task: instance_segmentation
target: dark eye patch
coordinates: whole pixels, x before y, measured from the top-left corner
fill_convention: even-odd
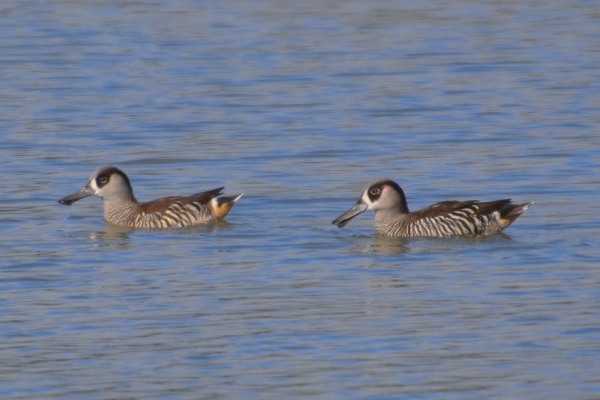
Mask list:
[[[368,192],[368,196],[371,201],[375,201],[378,200],[381,194],[381,188],[379,187],[371,187]]]
[[[109,180],[109,176],[105,175],[101,175],[101,176],[97,178],[98,186],[98,187],[102,187],[107,184]]]

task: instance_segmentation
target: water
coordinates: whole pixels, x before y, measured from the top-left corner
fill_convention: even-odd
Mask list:
[[[0,199],[0,396],[13,399],[48,398],[253,398],[588,399],[600,397],[599,236],[597,210],[600,157],[600,16],[595,2],[487,2],[433,1],[420,5],[408,1],[378,2],[74,2],[59,0],[52,2],[5,2],[0,5],[0,127],[3,194]],[[536,202],[504,235],[481,239],[387,239],[373,234],[373,215],[365,212],[340,231],[330,221],[353,204],[367,182],[386,175],[402,184],[413,209],[446,199],[512,199]],[[99,199],[90,197],[66,208],[55,201],[83,186],[95,167],[113,163],[128,172],[139,200],[225,187],[228,194],[245,193],[224,223],[181,230],[135,231],[105,225]]]

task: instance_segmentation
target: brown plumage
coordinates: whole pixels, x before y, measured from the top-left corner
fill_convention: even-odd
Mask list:
[[[413,212],[409,211],[405,195],[401,187],[394,181],[387,179],[381,179],[370,184],[363,192],[359,200],[352,208],[337,218],[332,222],[341,228],[357,215],[369,209],[376,211],[375,228],[377,232],[388,236],[409,237],[423,236],[442,237],[460,235],[488,235],[500,232],[514,222],[532,203],[512,204],[510,199],[506,199],[487,202],[480,202],[476,200],[460,201],[444,201]]]
[[[93,173],[87,185],[81,190],[59,200],[61,204],[70,205],[81,198],[96,195],[102,198],[104,205],[104,212],[105,220],[116,225],[140,228],[158,228],[183,227],[210,222],[222,219],[228,214],[234,204],[242,195],[220,197],[223,187],[187,196],[179,196],[160,198],[153,201],[140,203],[135,198],[131,184],[126,174],[118,168],[110,166],[100,168]]]

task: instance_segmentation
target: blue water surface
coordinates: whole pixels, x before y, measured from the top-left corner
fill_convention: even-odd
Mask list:
[[[9,399],[64,399],[149,398],[172,399],[291,398],[356,399],[590,399],[600,397],[600,271],[600,239],[597,206],[600,178],[600,21],[596,2],[496,2],[428,1],[222,2],[74,2],[58,0],[50,2],[10,1],[0,4],[0,149],[2,193],[0,205],[0,396]],[[330,222],[354,203],[367,183],[382,176],[394,179],[405,189],[411,209],[450,199],[536,201],[505,234],[481,239],[393,239],[374,235],[372,214],[365,213],[340,230]],[[139,200],[188,194],[223,186],[227,194],[245,193],[224,222],[186,229],[157,231],[122,229],[104,223],[100,199],[88,198],[66,208],[55,201],[84,186],[97,166],[115,164],[129,175]]]

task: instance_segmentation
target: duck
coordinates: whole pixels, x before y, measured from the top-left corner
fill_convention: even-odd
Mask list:
[[[241,198],[243,193],[233,196],[220,196],[224,187],[186,196],[180,196],[166,197],[147,202],[138,202],[134,195],[131,183],[127,175],[120,169],[114,166],[101,166],[90,177],[87,184],[80,190],[60,199],[58,203],[69,206],[81,199],[94,195],[102,198],[104,209],[104,218],[107,222],[115,225],[136,228],[180,228],[222,220],[231,210],[235,202]]]
[[[483,236],[495,234],[501,232],[509,226],[525,211],[534,203],[513,204],[510,198],[486,202],[481,202],[477,200],[457,201],[443,201],[413,212],[409,211],[405,194],[402,188],[391,179],[383,178],[370,183],[363,191],[358,201],[348,210],[331,222],[340,228],[344,227],[350,220],[367,210],[375,210],[375,231],[379,234],[394,237],[438,237],[461,236]]]

